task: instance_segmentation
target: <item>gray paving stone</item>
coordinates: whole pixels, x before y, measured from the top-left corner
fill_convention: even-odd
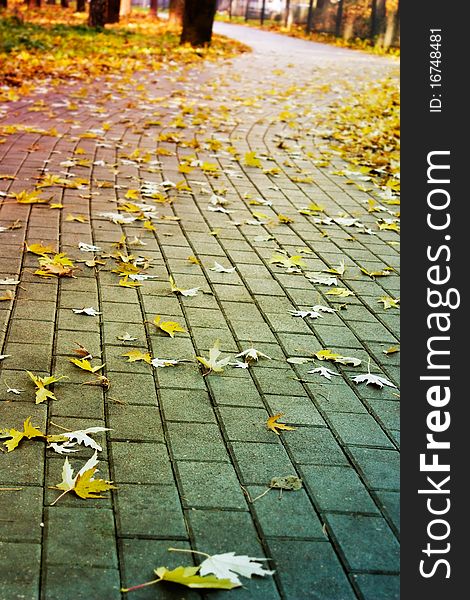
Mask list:
[[[280,540],[273,539],[268,541],[271,555],[275,562],[285,598],[292,600],[300,600],[313,598],[320,600],[352,600],[356,597],[350,586],[342,567],[328,541]],[[299,572],[298,565],[303,563],[305,555],[309,557],[309,568]]]
[[[182,496],[187,506],[201,508],[217,508],[247,510],[245,499],[235,472],[233,466],[227,463],[205,463],[186,461],[177,461],[177,468],[182,487]]]
[[[329,532],[336,538],[348,564],[351,569],[363,571],[372,570],[386,572],[397,572],[399,568],[399,544],[383,518],[371,516],[330,514],[326,517]]]
[[[71,508],[58,505],[46,509],[45,545],[46,556],[48,564],[65,565],[72,564],[83,567],[117,567],[117,558],[114,540],[115,536],[114,521],[112,511],[108,510],[95,511],[83,508]]]
[[[126,537],[134,537],[139,536],[144,537],[167,538],[172,539],[180,536],[184,538],[187,534],[183,514],[177,491],[173,485],[131,485],[121,484],[115,492],[116,502],[117,530],[119,536]]]

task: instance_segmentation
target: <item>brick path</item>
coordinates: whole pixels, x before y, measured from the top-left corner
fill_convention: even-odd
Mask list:
[[[0,133],[0,175],[14,174],[14,180],[0,178],[0,191],[31,191],[45,166],[51,174],[71,173],[90,182],[79,189],[48,187],[42,193],[64,209],[15,204],[5,197],[0,212],[0,227],[20,218],[23,228],[0,232],[0,278],[19,277],[15,300],[0,302],[0,353],[11,355],[0,363],[1,426],[20,428],[25,417],[50,433],[99,425],[113,429],[102,436],[101,475],[113,479],[118,489],[103,500],[81,500],[70,493],[52,507],[64,459],[33,439],[1,457],[0,487],[19,487],[20,491],[0,491],[0,599],[118,599],[120,587],[149,580],[155,566],[191,563],[191,556],[166,552],[168,547],[192,548],[211,553],[231,551],[270,558],[275,577],[248,579],[244,589],[209,594],[212,599],[227,594],[239,599],[389,600],[398,598],[398,399],[394,389],[353,384],[351,376],[370,369],[398,383],[398,356],[382,352],[398,342],[398,311],[381,309],[380,295],[398,296],[398,274],[371,280],[358,271],[398,267],[397,233],[377,230],[377,215],[366,210],[372,196],[333,172],[346,166],[333,154],[330,166],[316,166],[326,142],[309,134],[330,99],[341,93],[343,82],[381,78],[397,70],[394,61],[218,23],[217,28],[248,42],[255,50],[226,63],[208,63],[191,70],[171,64],[162,72],[129,78],[112,77],[88,84],[72,83],[55,90],[46,86],[30,97],[0,108],[0,126],[22,123],[37,130]],[[56,245],[75,260],[92,257],[78,250],[78,241],[99,245],[108,253],[124,232],[128,241],[140,236],[146,245],[126,249],[151,261],[148,272],[158,276],[136,289],[119,288],[111,257],[96,269],[81,265],[76,278],[46,279],[34,275],[38,257],[21,251],[23,241]],[[124,225],[112,223],[98,213],[115,210],[129,189],[140,189],[142,182],[180,181],[186,178],[193,192],[169,190],[174,203],[153,203],[160,217],[177,217],[181,220],[155,219],[156,232],[143,230],[142,220]],[[247,369],[229,368],[203,378],[195,361],[158,369],[141,362],[128,363],[121,355],[134,347],[162,358],[204,357],[217,338],[224,353],[234,354],[253,345],[271,357]],[[307,246],[306,272],[336,267],[342,259],[348,268],[340,283],[357,294],[343,299],[324,295],[329,288],[269,262],[274,252],[297,253]],[[82,385],[92,378],[68,362],[77,341],[104,362],[111,389]],[[297,211],[313,201],[326,207],[322,217],[347,213],[373,229],[376,235],[362,235],[354,228],[336,224],[326,226]],[[24,370],[70,377],[54,387],[57,400],[35,406],[33,388]],[[326,363],[289,364],[287,357],[309,357],[322,347],[364,360],[360,369]],[[273,476],[296,475],[303,479],[304,489],[279,495],[275,490],[253,503],[246,501],[264,492]],[[200,597],[198,593],[156,586],[128,595],[133,599]],[[189,332],[172,339],[144,323],[157,315],[180,322]],[[219,166],[218,179],[196,167],[186,176],[178,172],[178,161],[187,154]],[[347,308],[315,320],[291,317],[289,309],[309,309],[314,303]],[[256,151],[266,169],[280,168],[276,176],[233,160],[229,145],[241,153]],[[297,428],[278,437],[264,427],[267,417],[283,411],[284,421]],[[208,211],[210,194],[224,191],[229,213]],[[201,287],[197,297],[185,297],[170,293],[169,274],[184,288]],[[161,132],[201,141],[199,149],[163,140]],[[277,117],[285,109],[298,114],[302,126],[295,131]],[[330,381],[306,371],[324,365],[341,374]],[[95,318],[76,314],[70,309],[92,306],[103,313]],[[84,448],[69,460],[79,468],[92,452]],[[232,274],[211,271],[214,261],[237,268]],[[67,166],[71,158],[90,159],[83,167]],[[84,223],[65,220],[68,214],[85,215]],[[278,213],[293,218],[292,224],[277,224]],[[271,201],[273,206],[249,204],[255,197]],[[127,332],[138,340],[131,343],[116,339]],[[306,171],[314,183],[294,181]],[[26,390],[19,396],[7,391],[7,386]],[[55,126],[58,135],[38,134]],[[175,128],[181,115],[188,127]],[[189,263],[189,255],[198,257],[200,264]],[[283,135],[290,152],[279,146]],[[93,129],[96,137],[79,137]]]

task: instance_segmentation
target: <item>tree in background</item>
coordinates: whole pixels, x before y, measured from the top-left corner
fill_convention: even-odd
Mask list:
[[[77,0],[76,7],[76,11],[79,12],[85,12],[86,10],[86,0]],[[55,3],[55,0],[54,1]]]
[[[90,7],[89,11],[88,26],[96,28],[103,28],[106,22],[107,8],[107,0],[90,0]]]
[[[118,23],[120,15],[120,8],[121,0],[107,0],[107,6],[106,23]]]
[[[0,8],[7,8],[7,0],[0,0]]]
[[[170,0],[169,9],[169,24],[177,26],[181,26],[183,22],[183,18],[184,10],[185,0]]]
[[[183,28],[180,41],[182,44],[189,43],[194,47],[199,47],[209,45],[211,41],[213,24],[216,10],[217,0],[185,0],[185,5],[183,17]]]
[[[150,0],[150,13],[153,17],[157,17],[158,15],[158,0]]]

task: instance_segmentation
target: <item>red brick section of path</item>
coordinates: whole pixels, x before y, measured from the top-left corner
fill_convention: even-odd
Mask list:
[[[398,275],[372,280],[359,271],[398,267],[397,233],[377,228],[377,214],[367,212],[367,199],[381,200],[382,189],[361,190],[333,172],[347,167],[315,132],[328,102],[343,92],[343,84],[393,75],[397,65],[387,60],[242,28],[217,25],[253,46],[254,51],[224,64],[203,64],[191,70],[169,63],[161,72],[40,88],[28,98],[0,107],[0,279],[20,280],[0,288],[14,290],[14,299],[0,301],[0,354],[9,355],[0,362],[0,427],[20,427],[26,418],[50,434],[96,426],[111,428],[101,435],[100,476],[114,481],[117,489],[100,500],[82,500],[69,494],[53,506],[64,460],[38,440],[25,441],[13,452],[0,455],[0,488],[21,488],[0,491],[0,600],[118,599],[120,588],[151,579],[153,567],[192,563],[191,556],[166,552],[170,546],[212,553],[230,551],[268,559],[275,576],[246,580],[246,587],[229,593],[240,599],[314,598],[333,600],[398,598],[398,397],[395,389],[353,384],[351,377],[369,369],[398,385],[398,354],[384,355],[383,350],[398,343],[398,311],[381,308],[380,296],[398,297]],[[271,357],[245,369],[227,367],[223,373],[203,377],[193,357],[206,356],[217,338],[225,357],[253,346]],[[270,261],[274,253],[302,256],[310,273],[346,264],[347,270],[337,285],[355,293],[342,299],[327,295],[329,288]],[[39,257],[23,250],[24,242],[51,245],[80,265],[75,278],[42,278],[34,274]],[[156,276],[135,289],[120,287],[113,253],[122,237],[121,253],[146,258],[147,272]],[[310,358],[321,347],[362,359],[362,367],[327,364],[337,374],[331,381],[306,371],[326,363],[289,364],[288,357]],[[82,384],[94,377],[69,363],[77,342],[89,349],[111,383],[110,390]],[[116,224],[100,213],[115,212],[127,201],[152,205],[154,232],[144,228],[142,220]],[[33,386],[24,370],[40,375],[53,373],[70,377],[53,388],[57,399],[35,406]],[[32,190],[46,174],[84,183],[40,188],[50,204],[18,204],[12,194]],[[158,358],[189,360],[172,368],[155,368],[143,362],[127,362],[122,355],[134,348]],[[303,488],[295,492],[271,492],[253,503],[276,475],[302,477]],[[198,598],[199,594],[158,586],[133,593],[129,598]],[[156,315],[179,323],[188,331],[172,339],[148,324]],[[315,319],[292,317],[290,310],[308,310],[317,303],[343,310]],[[278,436],[264,427],[268,417],[280,412],[295,429]],[[97,245],[104,264],[86,265],[93,255],[79,250],[79,242]],[[171,274],[181,288],[201,288],[194,298],[173,294],[168,279]],[[265,169],[246,166],[233,157],[254,151]],[[80,468],[93,452],[85,447],[69,458],[73,468]],[[324,205],[324,213],[302,215],[298,211],[312,202]],[[91,318],[71,310],[93,306],[100,314]],[[236,270],[230,273],[213,271],[214,261]],[[343,217],[356,218],[363,227],[350,228]],[[166,203],[144,194],[158,189]],[[190,173],[179,172],[181,162],[193,163]],[[279,214],[293,220],[279,225]],[[319,222],[340,216],[340,222]],[[217,166],[216,177],[206,163]]]

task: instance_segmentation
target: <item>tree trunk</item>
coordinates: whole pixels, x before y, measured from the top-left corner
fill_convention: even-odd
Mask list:
[[[398,1],[398,5],[395,13],[391,13],[387,14],[386,21],[386,27],[384,37],[383,47],[388,50],[399,38],[400,12],[400,5]]]
[[[341,36],[342,25],[344,6],[344,0],[339,0],[338,5],[338,6],[336,17],[335,30],[335,34],[336,38]]]
[[[169,24],[176,26],[181,26],[183,22],[184,6],[186,0],[170,0],[169,9]]]
[[[0,0],[0,8],[7,8],[7,0]]]
[[[153,17],[157,17],[158,15],[158,0],[150,0],[150,13]]]
[[[180,42],[182,44],[189,42],[193,47],[197,47],[209,45],[211,41],[213,24],[216,10],[217,0],[185,0],[185,8],[183,16],[183,29]]]
[[[61,0],[61,2],[60,3],[62,8],[68,8],[69,6],[69,0]]]
[[[319,31],[324,30],[325,26],[324,22],[327,11],[328,10],[329,0],[318,0],[313,16],[313,23],[312,27],[313,31]]]
[[[383,35],[385,29],[386,9],[386,0],[372,0],[371,9],[371,21],[370,36],[373,40],[376,36]]]
[[[309,0],[308,13],[306,27],[305,31],[308,35],[310,33],[312,29],[313,19],[314,8],[313,3],[314,5],[314,0]]]
[[[88,26],[96,28],[103,28],[105,24],[106,20],[107,4],[107,0],[90,0],[90,7],[89,11]]]
[[[131,0],[121,0],[120,15],[121,16],[126,16],[130,14],[131,10]]]
[[[107,0],[107,4],[106,23],[118,23],[120,15],[120,4],[121,0]]]
[[[46,0],[46,3],[49,5],[54,5],[56,4],[56,0]]]
[[[290,4],[290,0],[286,0],[284,18],[284,27],[287,28],[289,23],[289,19],[291,10]]]
[[[86,0],[77,0],[76,7],[76,12],[85,12],[86,10]]]

